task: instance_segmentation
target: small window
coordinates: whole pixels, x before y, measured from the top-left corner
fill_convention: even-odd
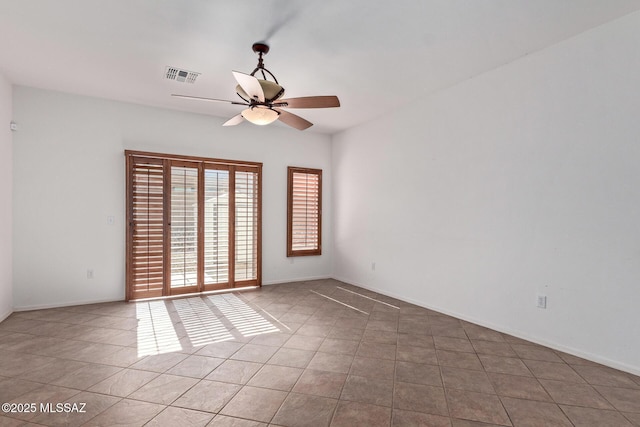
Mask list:
[[[297,256],[321,255],[321,224],[322,170],[296,167],[288,167],[288,190],[287,249],[287,257]]]

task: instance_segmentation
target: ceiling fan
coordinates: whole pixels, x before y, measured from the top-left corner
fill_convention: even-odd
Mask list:
[[[264,43],[258,42],[253,44],[252,48],[259,56],[258,64],[251,74],[234,71],[232,73],[237,82],[236,92],[243,102],[174,94],[172,96],[182,98],[218,102],[224,102],[247,107],[246,109],[223,124],[223,126],[231,126],[239,124],[245,120],[257,125],[266,125],[278,120],[290,126],[299,130],[307,129],[314,124],[301,117],[282,109],[285,108],[327,108],[340,106],[339,99],[335,96],[316,96],[289,98],[282,98],[285,90],[278,82],[276,78],[263,64],[263,56],[269,52],[269,46]],[[255,77],[257,72],[262,79]],[[267,74],[272,80],[268,80]]]

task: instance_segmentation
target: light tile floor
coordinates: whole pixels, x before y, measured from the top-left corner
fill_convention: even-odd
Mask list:
[[[0,426],[44,425],[59,426],[391,426],[640,426],[640,378],[444,315],[333,280],[267,286],[251,291],[148,302],[99,304],[15,313],[0,324],[0,402],[10,402],[10,409],[23,411],[0,414]],[[46,404],[68,403],[75,412],[47,412]]]

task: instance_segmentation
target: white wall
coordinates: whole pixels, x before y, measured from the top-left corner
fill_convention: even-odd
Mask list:
[[[222,128],[223,119],[22,87],[14,87],[14,118],[20,125],[20,131],[14,135],[14,296],[16,309],[21,309],[123,299],[125,288],[125,161],[123,153],[125,149],[263,162],[263,284],[331,276],[331,243],[322,256],[291,260],[286,258],[286,169],[288,165],[320,168],[326,171],[328,182],[324,197],[326,213],[331,211],[330,176],[330,140],[328,136],[273,126],[266,128],[245,124],[232,128]],[[332,222],[328,214],[324,217],[323,238],[330,243]],[[107,218],[110,214],[116,217],[115,225],[107,225]],[[94,279],[87,279],[87,269],[94,269]]]
[[[334,242],[334,277],[347,281],[636,373],[640,373],[640,225],[640,43],[640,13],[635,13],[421,100],[397,112],[335,136],[332,143]],[[548,309],[536,309],[536,295],[542,293],[548,295]]]
[[[0,317],[0,321],[11,314],[13,306],[12,251],[12,134],[9,128],[12,117],[12,84],[0,73],[0,201]]]

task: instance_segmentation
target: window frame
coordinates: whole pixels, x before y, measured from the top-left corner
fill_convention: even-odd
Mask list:
[[[301,167],[288,166],[287,193],[287,257],[308,256],[317,256],[322,254],[322,169],[307,168]],[[318,182],[317,221],[317,247],[313,249],[297,250],[293,249],[293,179],[295,173],[314,175],[318,176]]]

